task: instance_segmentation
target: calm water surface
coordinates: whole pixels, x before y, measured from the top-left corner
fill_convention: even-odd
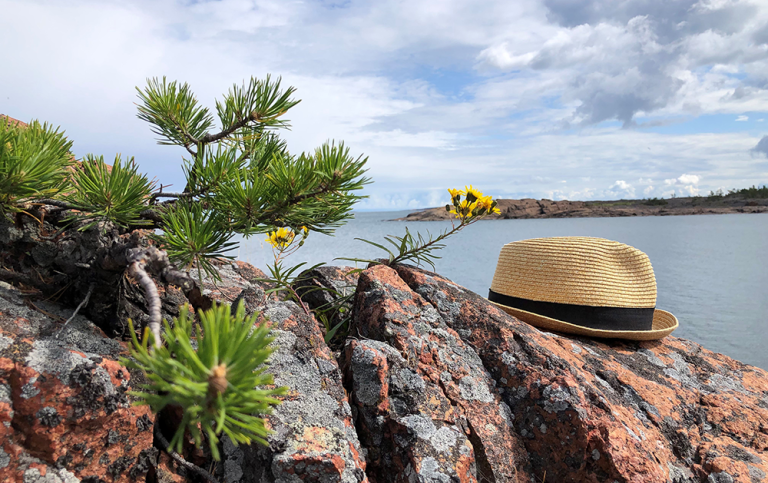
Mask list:
[[[558,236],[587,236],[607,238],[634,246],[648,254],[654,268],[658,289],[657,306],[676,314],[681,326],[673,335],[693,340],[716,352],[721,352],[744,362],[768,369],[768,214],[653,217],[510,220],[482,221],[449,238],[436,265],[437,272],[483,296],[487,296],[501,247],[509,242],[530,238]],[[402,235],[406,230],[437,233],[451,226],[449,222],[388,222],[409,212],[358,212],[355,219],[337,231],[335,237],[312,234],[304,246],[287,260],[291,263],[308,262],[312,264],[322,262],[346,266],[351,263],[332,259],[338,257],[371,258],[380,257],[383,252],[353,238],[360,237],[380,242],[386,234]],[[272,256],[269,246],[259,236],[242,242],[239,258],[264,269]]]

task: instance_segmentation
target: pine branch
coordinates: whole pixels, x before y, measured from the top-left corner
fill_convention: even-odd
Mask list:
[[[161,198],[172,198],[176,199],[183,198],[189,198],[195,196],[200,193],[188,192],[158,192],[160,193],[155,193],[151,195],[149,203],[150,205],[153,204],[156,199]]]
[[[228,128],[223,130],[216,134],[212,134],[208,133],[199,140],[199,143],[207,144],[221,140],[229,136],[236,131],[246,126],[250,121],[260,122],[261,118],[254,112],[248,117],[242,118]]]
[[[307,199],[316,197],[335,191],[332,187],[333,185],[330,183],[322,183],[320,188],[316,190],[302,195],[298,195],[285,202],[284,206],[289,206],[297,204]]]
[[[51,199],[38,199],[40,200],[35,200],[30,203],[35,204],[40,204],[58,207],[66,209],[77,209],[76,205],[63,201]]]
[[[168,113],[169,118],[179,132],[187,139],[188,143],[183,144],[186,150],[191,154],[193,153],[188,146],[192,145],[197,145],[201,142],[189,133],[184,127],[176,118],[172,113]]]
[[[161,215],[158,211],[150,209],[146,209],[141,211],[139,215],[140,215],[141,219],[152,221],[157,224],[162,223],[163,219]]]

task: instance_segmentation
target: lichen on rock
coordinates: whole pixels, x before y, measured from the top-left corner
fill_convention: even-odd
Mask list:
[[[131,407],[128,393],[131,376],[116,360],[127,351],[121,342],[107,338],[96,326],[81,316],[76,317],[62,330],[62,323],[68,312],[53,304],[39,301],[28,307],[17,289],[4,285],[0,291],[0,391],[0,481],[48,482],[104,481],[125,482],[143,478],[149,469],[136,466],[141,451],[152,446],[151,415],[145,407]]]

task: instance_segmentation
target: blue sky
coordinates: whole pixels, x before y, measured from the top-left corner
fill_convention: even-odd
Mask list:
[[[26,121],[36,117],[62,126],[73,140],[76,154],[133,155],[143,170],[165,184],[182,185],[181,149],[157,145],[148,125],[136,118],[135,86],[143,86],[147,77],[162,76],[189,82],[201,102],[209,106],[234,83],[271,73],[297,88],[302,102],[290,113],[293,129],[283,134],[293,152],[309,151],[327,139],[345,140],[355,154],[367,154],[373,184],[366,191],[370,197],[359,206],[365,209],[403,209],[439,205],[447,200],[446,188],[471,184],[492,195],[509,198],[604,199],[700,194],[713,190],[768,183],[768,129],[768,7],[762,2],[723,0],[631,0],[407,1],[342,1],[230,0],[206,1],[0,0],[0,42],[7,47],[0,51],[0,112]]]

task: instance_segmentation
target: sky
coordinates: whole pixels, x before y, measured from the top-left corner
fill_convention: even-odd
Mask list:
[[[282,133],[292,153],[310,151],[327,140],[344,141],[354,155],[366,155],[372,180],[359,209],[392,210],[436,206],[448,202],[447,189],[470,184],[493,197],[584,200],[706,195],[708,191],[768,184],[768,2],[719,0],[468,0],[379,0],[373,1],[207,0],[0,0],[0,113],[25,121],[37,119],[61,126],[74,142],[75,155],[134,156],[142,171],[163,184],[183,188],[182,147],[160,146],[147,123],[136,118],[136,89],[155,76],[188,83],[200,102],[211,108],[232,85],[271,73],[296,88],[302,102],[290,111],[291,130]]]

